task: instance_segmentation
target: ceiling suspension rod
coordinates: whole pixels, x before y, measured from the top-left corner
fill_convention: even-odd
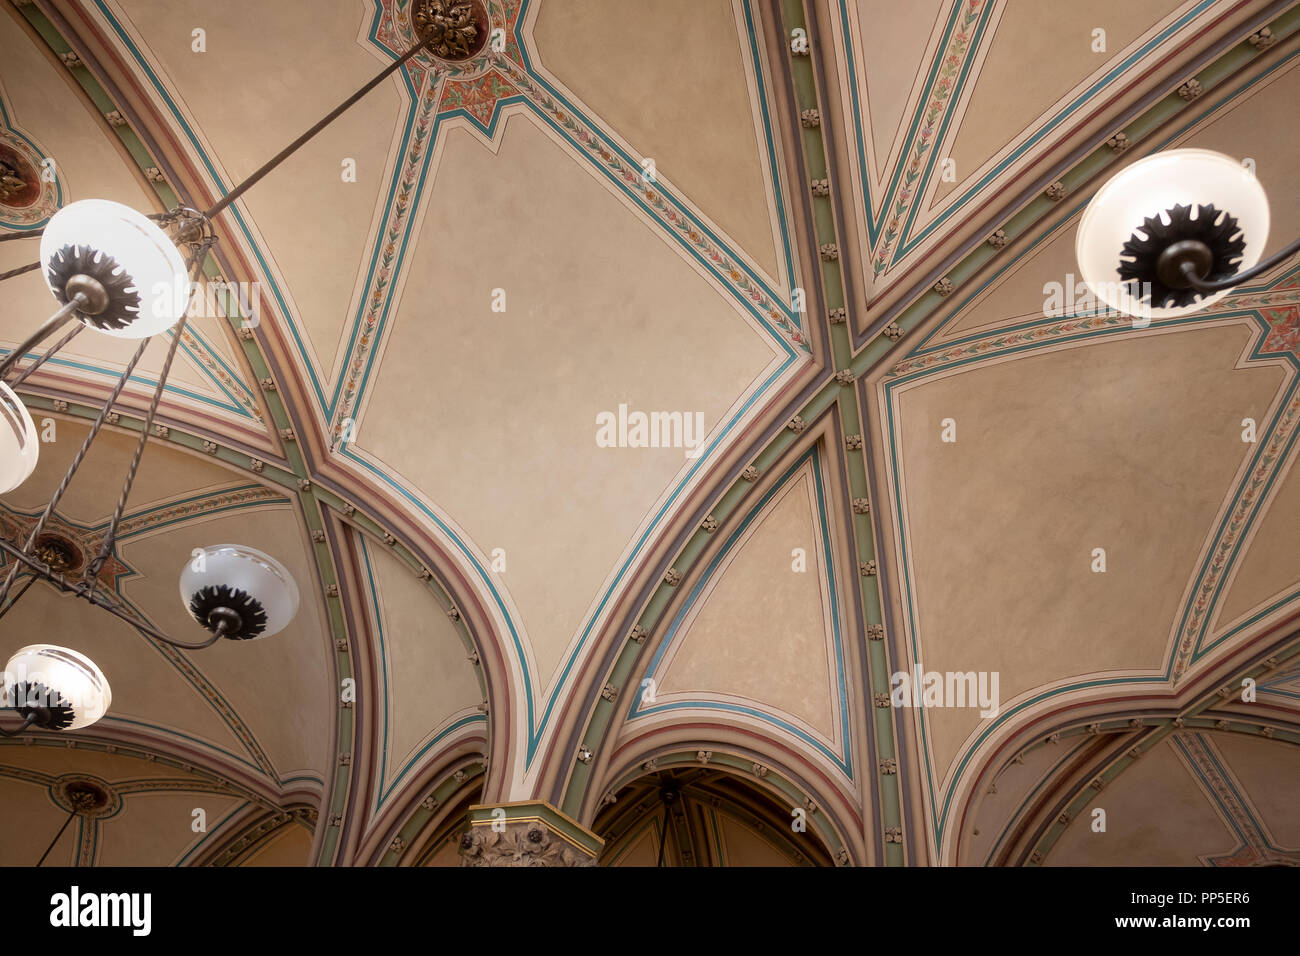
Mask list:
[[[396,60],[295,140],[229,191],[215,204],[203,213],[208,217],[216,217],[244,193],[293,154],[304,144],[329,125],[338,117],[411,59],[426,46],[422,40]]]

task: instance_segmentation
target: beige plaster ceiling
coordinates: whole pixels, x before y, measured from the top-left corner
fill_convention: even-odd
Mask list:
[[[193,637],[175,577],[194,546],[230,540],[267,550],[288,565],[304,596],[293,626],[272,640],[175,653],[42,583],[0,621],[0,636],[48,633],[94,657],[113,682],[114,708],[70,750],[0,746],[0,785],[26,826],[0,829],[0,862],[25,861],[60,821],[50,780],[77,771],[118,785],[149,778],[88,851],[65,839],[60,855],[101,863],[453,865],[470,805],[544,800],[610,840],[602,864],[655,865],[663,820],[654,795],[668,777],[707,783],[667,848],[674,865],[711,864],[1202,863],[1297,842],[1283,810],[1298,792],[1289,766],[1300,738],[1289,636],[1300,601],[1294,456],[1300,291],[1283,268],[1190,320],[1135,328],[1111,316],[1045,314],[1046,287],[1075,273],[1075,225],[1090,194],[1113,171],[1158,149],[1197,145],[1252,159],[1271,200],[1274,250],[1300,232],[1300,197],[1290,187],[1300,136],[1283,122],[1300,84],[1299,7],[1237,2],[986,2],[489,0],[505,49],[462,68],[417,56],[216,220],[220,241],[208,271],[256,285],[260,324],[196,316],[165,396],[117,550],[119,594],[166,632]],[[410,46],[409,4],[383,0],[200,3],[196,0],[41,0],[0,12],[0,96],[7,130],[58,162],[61,202],[97,195],[154,212],[184,200],[206,207]],[[0,518],[22,524],[43,506],[132,347],[88,332],[23,385],[23,400],[58,427],[34,477],[1,501]],[[138,432],[109,426],[56,515],[91,540],[111,513]],[[915,667],[1000,674],[1000,711],[889,708],[890,674]],[[699,456],[681,447],[601,447],[598,422],[621,408],[700,417]],[[1029,835],[1089,773],[1105,774],[1111,839],[1095,841],[1081,819],[1041,845]],[[53,307],[35,273],[6,282],[0,345],[9,348]],[[1258,706],[1242,701],[1191,727],[1218,687],[1265,666]],[[124,427],[143,409],[167,344],[159,338],[120,404]],[[210,803],[211,838],[161,825],[198,805],[188,786]],[[1240,796],[1217,806],[1195,773],[1215,759]],[[798,808],[810,815],[815,848],[773,836]],[[30,260],[34,242],[3,243],[0,272]],[[1265,842],[1233,842],[1248,816]],[[810,56],[790,47],[795,26],[811,34]],[[1145,732],[1166,734],[1122,767]],[[1121,127],[1132,133],[1127,153],[1105,146]],[[1282,42],[1247,42],[1267,22]],[[1195,73],[1205,94],[1174,92]]]

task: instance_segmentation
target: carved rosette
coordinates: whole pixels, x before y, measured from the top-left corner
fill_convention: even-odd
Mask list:
[[[588,855],[538,821],[519,821],[505,824],[503,830],[494,830],[491,825],[475,826],[461,837],[462,866],[470,867],[589,867],[595,865],[595,857]]]

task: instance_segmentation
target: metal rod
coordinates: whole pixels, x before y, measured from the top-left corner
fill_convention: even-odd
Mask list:
[[[29,351],[35,348],[43,340],[63,325],[77,309],[89,304],[89,301],[83,293],[78,292],[58,311],[48,319],[26,340],[11,351],[0,363],[0,381],[4,378],[13,366]]]
[[[11,731],[4,730],[4,728],[0,727],[0,735],[11,737],[17,736],[21,734],[33,724],[37,718],[37,713],[33,710],[25,718],[23,723],[18,727]]]
[[[191,644],[177,641],[143,621],[126,613],[102,596],[90,590],[79,582],[75,584],[69,582],[65,575],[52,569],[47,565],[0,537],[0,549],[39,574],[41,578],[64,593],[69,593],[86,600],[90,603],[107,611],[148,636],[180,649],[201,649],[211,646],[225,634],[224,627],[219,626],[210,638],[202,642]]]
[[[133,457],[129,465],[110,525],[97,555],[86,567],[82,580],[93,591],[97,586],[99,572],[113,550],[117,533],[141,460],[179,344],[183,336],[187,321],[187,314],[183,312],[176,326],[142,428]],[[209,247],[205,244],[201,249],[195,250],[189,264],[191,284],[196,280]]]
[[[0,610],[0,618],[2,618],[15,606],[22,597],[38,579],[35,574],[27,579],[17,594],[12,597]]]
[[[60,483],[31,532],[23,550],[24,554],[29,551],[60,501],[98,434],[107,416],[123,390],[135,367],[142,357],[152,337],[143,339],[103,407]],[[17,571],[16,564],[10,571],[0,591],[0,603],[6,599]]]
[[[1201,292],[1212,293],[1235,287],[1256,276],[1265,272],[1300,251],[1300,239],[1298,239],[1271,257],[1262,261],[1251,268],[1218,281],[1206,281],[1198,277],[1194,263],[1185,260],[1181,266],[1181,271],[1189,286]]]
[[[32,365],[20,372],[9,385],[16,390],[25,380],[51,357],[56,354],[87,327],[85,323],[77,322],[72,329],[34,361]]]
[[[208,217],[215,217],[259,181],[339,116],[387,78],[424,48],[424,43],[419,43],[390,65],[262,166],[229,191],[214,205],[204,213]]]
[[[47,848],[36,865],[36,867],[40,867],[43,863],[68,827],[72,820],[79,812],[79,808],[74,808],[70,813],[67,819]]]
[[[1,281],[37,270],[41,267],[41,262],[38,261],[0,274],[0,281]]]

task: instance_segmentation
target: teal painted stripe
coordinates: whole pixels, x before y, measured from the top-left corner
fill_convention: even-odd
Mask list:
[[[906,238],[900,242],[894,258],[900,258],[917,245],[952,216],[960,208],[1071,116],[1132,67],[1213,6],[1218,0],[1203,1],[1137,50],[1081,94],[973,186],[969,188],[939,216],[914,237],[909,234],[919,210],[919,202],[914,203],[909,213],[903,233]],[[915,199],[919,199],[930,180],[938,153],[932,153],[924,178],[924,185],[918,188]],[[951,110],[946,115],[935,143],[942,142],[951,118]]]
[[[375,795],[374,810],[378,810],[393,792],[396,787],[417,762],[439,743],[455,731],[472,723],[487,723],[487,714],[475,714],[458,719],[438,733],[404,764],[393,780],[386,785],[390,704],[389,693],[387,647],[382,615],[378,601],[378,589],[374,576],[365,536],[359,536],[360,545],[369,588],[370,602],[373,612],[379,644],[382,703],[383,727],[380,755],[380,766],[379,779],[382,790]]]
[[[706,463],[752,406],[771,389],[793,362],[789,357],[746,401],[711,444],[706,448],[651,521],[647,529],[635,543],[631,555],[620,567],[613,581],[602,597],[593,615],[586,623],[576,647],[567,660],[538,721],[531,674],[526,664],[527,657],[518,630],[490,574],[481,564],[471,550],[427,504],[400,484],[392,475],[352,452],[350,448],[341,449],[344,455],[405,500],[435,525],[452,543],[472,569],[482,585],[490,594],[509,631],[523,677],[528,730],[526,765],[530,765],[565,680],[575,665],[599,617],[645,545],[649,541],[692,479]]]
[[[819,525],[821,529],[823,558],[827,571],[832,621],[832,635],[835,654],[842,752],[836,754],[814,737],[772,713],[732,703],[697,699],[640,707],[641,695],[637,692],[630,701],[626,719],[630,721],[657,713],[686,708],[712,709],[748,714],[792,733],[821,752],[852,780],[853,774],[850,746],[851,736],[848,700],[835,574],[819,454],[814,446],[791,465],[756,504],[751,508],[720,549],[675,615],[666,636],[657,649],[646,672],[650,678],[656,674],[669,648],[678,638],[685,619],[713,577],[752,523],[768,504],[808,462],[812,463]]]

